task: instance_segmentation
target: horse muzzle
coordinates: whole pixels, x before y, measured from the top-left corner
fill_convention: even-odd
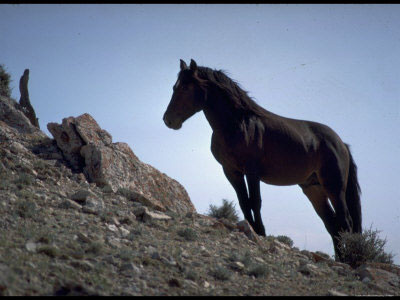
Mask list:
[[[180,129],[182,126],[182,122],[178,121],[171,121],[166,115],[165,113],[163,117],[164,122],[168,128],[170,128],[176,130]]]

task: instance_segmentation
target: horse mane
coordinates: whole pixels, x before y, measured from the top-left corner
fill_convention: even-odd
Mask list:
[[[221,89],[235,109],[234,117],[238,123],[241,131],[242,131],[247,145],[254,141],[256,141],[259,148],[262,148],[263,135],[264,131],[264,126],[261,119],[268,112],[260,106],[249,96],[247,91],[243,90],[238,83],[227,76],[225,71],[221,70],[216,70],[206,67],[202,67],[198,66],[198,76],[202,79],[204,79],[212,83]]]

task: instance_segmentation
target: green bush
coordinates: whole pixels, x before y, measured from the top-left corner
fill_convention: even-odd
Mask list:
[[[219,207],[216,206],[211,204],[208,211],[207,215],[215,218],[220,219],[224,218],[233,222],[238,222],[239,218],[235,208],[235,203],[234,205],[233,201],[229,201],[223,198],[222,202],[223,202],[221,206]]]
[[[211,274],[215,279],[224,281],[230,279],[233,273],[224,267],[220,266],[216,266],[215,268],[211,270]]]
[[[11,81],[11,76],[6,72],[5,67],[3,64],[0,64],[0,96],[11,97],[11,91],[9,86]]]
[[[251,266],[248,271],[248,275],[252,275],[256,277],[256,278],[265,277],[269,274],[269,270],[267,266],[265,265],[255,264]]]
[[[18,215],[23,218],[31,218],[35,216],[36,216],[37,211],[37,207],[35,203],[30,200],[32,199],[18,199],[16,203],[15,210]]]
[[[178,230],[178,235],[184,238],[188,241],[193,241],[197,239],[198,237],[196,231],[189,227],[186,228]]]
[[[293,240],[289,237],[284,235],[280,235],[275,238],[278,240],[278,241],[283,243],[289,246],[290,247],[292,247],[294,243],[293,244]]]
[[[354,268],[365,262],[372,262],[387,263],[392,264],[394,255],[391,253],[387,253],[383,250],[386,243],[386,239],[380,239],[377,234],[381,232],[377,230],[372,230],[371,226],[370,228],[371,229],[365,230],[361,233],[354,233],[344,232],[340,233],[339,242],[338,244],[339,250],[342,254],[342,258],[343,262],[347,263]]]

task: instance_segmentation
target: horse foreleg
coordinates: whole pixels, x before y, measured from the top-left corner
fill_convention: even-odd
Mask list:
[[[261,206],[262,202],[260,192],[260,180],[258,176],[254,174],[247,174],[246,176],[248,188],[249,190],[249,197],[251,205],[251,208],[253,212],[255,223],[253,227],[256,233],[263,236],[266,236],[264,225],[263,226],[261,215]]]
[[[226,177],[233,187],[237,195],[240,207],[246,220],[249,222],[252,227],[254,227],[254,222],[253,217],[251,213],[251,207],[246,186],[243,174],[237,171],[231,170],[224,168],[223,169],[224,173]]]

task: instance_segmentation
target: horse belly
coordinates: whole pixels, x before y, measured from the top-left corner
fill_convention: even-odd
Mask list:
[[[294,185],[302,183],[306,181],[316,169],[316,165],[306,158],[300,159],[293,162],[285,162],[281,161],[267,162],[260,163],[259,173],[262,181],[268,184],[285,186],[290,185]]]

